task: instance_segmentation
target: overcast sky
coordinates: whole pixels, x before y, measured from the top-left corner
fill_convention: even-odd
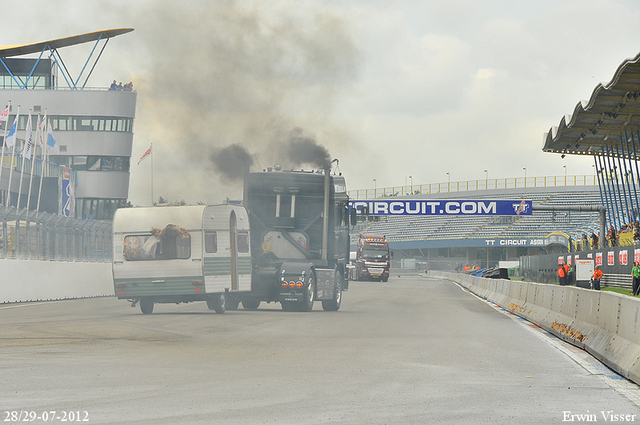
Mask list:
[[[414,184],[485,179],[515,177],[538,176],[593,174],[593,159],[542,153],[543,134],[573,110],[579,101],[590,97],[598,82],[609,82],[621,62],[640,53],[640,3],[636,0],[564,0],[324,1],[185,1],[151,0],[98,2],[83,0],[40,1],[22,0],[19,7],[3,7],[0,45],[35,42],[105,29],[131,27],[136,31],[112,39],[90,80],[89,86],[106,86],[113,80],[133,82],[138,95],[131,173],[130,200],[136,205],[150,204],[150,161],[135,164],[152,142],[154,147],[155,198],[213,203],[240,196],[240,184],[222,176],[211,157],[230,145],[240,145],[252,156],[255,170],[276,164],[309,169],[313,164],[292,164],[285,152],[292,135],[317,142],[338,160],[349,189],[377,188],[402,185],[410,179]],[[72,73],[78,74],[91,44],[60,50]]]

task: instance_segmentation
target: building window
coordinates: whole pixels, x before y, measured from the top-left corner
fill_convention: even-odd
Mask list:
[[[58,165],[72,168],[77,171],[121,171],[128,172],[130,169],[130,157],[96,156],[78,156],[56,155],[51,157],[51,161]]]
[[[110,220],[112,219],[116,209],[125,206],[127,200],[121,199],[110,199],[88,198],[78,198],[76,201],[76,218],[87,219],[92,218],[98,220]]]
[[[98,131],[121,132],[132,132],[133,126],[133,118],[102,117],[100,116],[50,116],[51,125],[54,131]],[[23,122],[21,117],[22,130],[26,124],[26,115]]]

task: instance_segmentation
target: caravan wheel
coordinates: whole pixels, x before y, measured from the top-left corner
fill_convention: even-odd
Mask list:
[[[220,294],[215,294],[211,296],[211,297],[207,299],[207,305],[210,310],[214,310],[216,313],[221,314],[226,311],[226,298],[224,293]]]
[[[152,314],[154,306],[154,302],[153,299],[149,298],[141,298],[140,301],[140,308],[142,313],[145,314]]]

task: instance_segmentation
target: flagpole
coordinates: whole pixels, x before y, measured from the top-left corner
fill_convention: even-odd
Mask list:
[[[2,177],[4,166],[4,159],[6,140],[7,135],[9,126],[9,119],[8,115],[7,115],[2,146],[1,160],[0,167],[0,185],[2,181]],[[11,102],[9,99],[7,109],[10,110]],[[10,193],[9,189],[7,190],[7,197]],[[5,203],[6,206],[7,199],[6,197],[4,201]]]
[[[20,209],[20,204],[21,191],[23,183],[24,170],[25,166],[25,157],[28,146],[30,142],[29,131],[32,129],[28,128],[31,126],[31,109],[29,109],[29,116],[25,130],[25,144],[22,150],[22,161],[21,168],[20,181],[18,195],[17,208]]]
[[[27,210],[31,209],[30,208],[30,203],[33,183],[33,179],[37,157],[37,143],[33,143],[30,161],[31,160],[30,180],[29,185],[27,204]],[[40,111],[38,114],[38,118],[36,132],[36,140],[39,140],[40,134],[41,118]]]
[[[47,110],[45,107],[45,113],[40,134],[41,135],[40,142],[42,153],[42,167],[40,179],[39,189],[38,193],[36,211],[39,212],[40,204],[43,182],[45,175],[45,168],[47,164],[47,156],[48,150],[44,142],[43,138],[43,134],[48,134],[47,129],[48,131],[47,124]]]
[[[151,158],[151,195],[152,199],[151,206],[153,206],[154,197],[153,182],[153,168],[154,170],[153,161],[153,143],[151,143],[150,150],[151,150],[150,154]]]
[[[17,140],[17,136],[14,132],[14,138],[12,148],[12,154],[11,161],[9,169],[9,173],[8,194],[8,200],[5,206],[5,208],[7,211],[11,203],[11,194],[10,196],[11,191],[13,171],[13,165],[15,157],[15,149]],[[20,105],[18,105],[18,109],[16,117],[16,123],[19,116],[20,109]],[[17,124],[16,126],[16,132],[17,134]]]

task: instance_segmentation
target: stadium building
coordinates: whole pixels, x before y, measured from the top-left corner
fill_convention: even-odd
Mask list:
[[[530,215],[497,216],[469,215],[369,216],[367,220],[358,224],[352,234],[352,244],[360,232],[386,235],[394,255],[394,266],[401,267],[404,260],[417,260],[416,268],[452,270],[461,265],[475,265],[481,268],[496,266],[500,261],[518,261],[521,256],[566,253],[571,242],[573,249],[591,249],[591,235],[600,233],[599,211],[563,211],[565,207],[601,206],[600,188],[595,184],[595,176],[563,176],[559,177],[536,177],[469,181],[405,187],[376,189],[376,195],[369,191],[354,191],[349,194],[352,199],[371,199],[375,196],[387,197],[395,195],[394,199],[433,200],[471,199],[476,200],[529,200],[536,206],[545,206],[546,211],[535,211]]]
[[[134,30],[126,28],[100,31],[64,38],[29,44],[0,47],[0,94],[11,108],[6,126],[11,124],[19,113],[15,155],[6,147],[3,162],[13,173],[11,187],[6,169],[0,182],[1,201],[23,208],[28,204],[26,187],[37,184],[41,175],[71,180],[55,204],[59,214],[67,206],[66,215],[101,220],[110,220],[116,208],[125,205],[128,196],[134,122],[137,93],[133,90],[110,90],[109,86],[97,87],[88,85],[89,78],[110,39]],[[32,128],[35,133],[38,114],[48,116],[59,151],[49,151],[51,164],[43,167],[40,157],[33,161],[35,180],[28,178],[29,173],[21,173],[28,113],[32,113]],[[71,74],[59,50],[83,43],[92,43],[93,47],[78,76]],[[27,158],[24,169],[31,170],[32,161]],[[62,184],[52,185],[62,192]],[[30,209],[36,208],[36,202],[30,202]]]

